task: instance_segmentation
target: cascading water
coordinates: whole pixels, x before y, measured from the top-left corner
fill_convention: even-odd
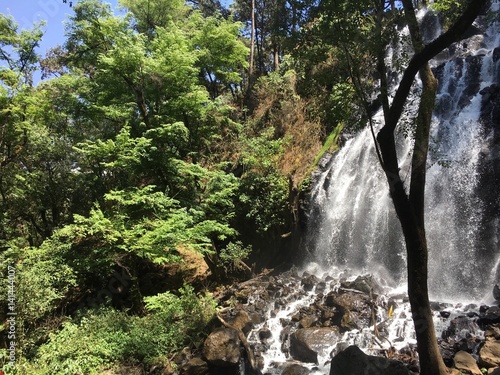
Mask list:
[[[432,62],[439,84],[436,109],[433,119],[426,188],[426,227],[430,252],[429,267],[429,282],[432,298],[441,300],[458,299],[479,301],[491,293],[492,284],[491,275],[492,267],[497,261],[499,227],[498,218],[485,217],[485,208],[498,198],[493,190],[488,197],[478,195],[481,185],[481,159],[484,149],[490,147],[489,131],[480,121],[483,89],[499,83],[500,63],[497,54],[500,43],[498,21],[489,27],[484,35],[479,33],[458,46],[454,47]],[[348,268],[361,272],[377,273],[386,280],[399,284],[405,281],[405,248],[401,229],[389,196],[387,183],[375,153],[374,141],[369,130],[365,129],[347,141],[318,179],[312,193],[308,241],[308,250],[311,254],[310,261],[322,264],[321,271]],[[408,166],[412,142],[400,136],[399,155],[404,161],[400,168],[403,178],[411,173]],[[497,220],[488,233],[481,229],[486,221]],[[498,1],[492,5],[491,14],[498,13]],[[416,108],[409,106],[408,112],[416,112]]]
[[[313,287],[306,289],[298,276],[282,275],[266,286],[274,291],[277,279],[287,291],[272,304],[260,299],[259,293],[248,304],[265,305],[264,320],[249,333],[248,342],[260,352],[263,374],[282,374],[287,365],[300,363],[308,374],[323,375],[329,373],[330,357],[353,343],[369,353],[378,354],[393,350],[414,350],[415,341],[410,309],[406,301],[406,251],[401,228],[391,201],[386,180],[377,158],[371,129],[365,129],[347,140],[340,151],[323,163],[322,171],[317,174],[311,193],[306,250],[308,257],[303,266],[303,278],[316,277]],[[500,22],[489,22],[500,13],[500,0],[494,0],[488,13],[480,18],[490,26],[475,25],[469,38],[441,53],[431,64],[439,83],[436,107],[432,124],[426,188],[426,226],[429,249],[429,282],[432,298],[436,303],[434,313],[437,336],[444,339],[450,334],[456,340],[482,337],[482,332],[474,320],[468,321],[457,316],[479,317],[481,313],[477,303],[492,301],[491,288],[499,280],[500,200],[498,189],[500,182]],[[317,361],[306,360],[292,353],[294,332],[301,329],[325,337],[326,344],[316,347]],[[365,304],[364,308],[355,312],[360,320],[355,328],[342,326],[342,302],[335,302],[336,298],[354,298],[356,304]],[[411,138],[400,133],[398,147],[402,177],[408,182],[412,147]],[[428,42],[439,35],[437,18],[423,12],[418,16],[430,26],[422,31]],[[376,275],[380,291],[375,295],[367,294],[362,276],[360,286],[353,287],[361,274]],[[418,111],[411,103],[406,109],[406,121]],[[402,51],[396,46],[388,53],[387,62]],[[450,321],[456,318],[455,324],[466,323],[458,329],[450,331]],[[380,126],[384,116],[377,112],[373,121]],[[374,321],[384,332],[380,340]],[[420,84],[416,82],[413,92],[418,95]],[[320,322],[308,328],[311,318]]]

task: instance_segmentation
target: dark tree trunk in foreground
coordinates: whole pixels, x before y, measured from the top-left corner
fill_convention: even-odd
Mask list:
[[[391,106],[384,106],[385,124],[377,136],[382,165],[388,181],[392,200],[403,231],[407,251],[408,273],[408,291],[417,340],[421,375],[442,375],[448,373],[441,356],[437,342],[429,300],[427,279],[428,273],[428,253],[424,217],[424,199],[427,155],[428,151],[430,124],[436,96],[437,82],[429,66],[428,61],[460,38],[474,20],[488,0],[471,0],[462,15],[450,29],[428,45],[423,44],[411,0],[403,0],[405,12],[415,52],[406,69]],[[395,132],[411,87],[417,73],[419,73],[423,89],[416,124],[415,144],[412,159],[412,169],[409,193],[405,189],[399,170],[396,149]],[[384,97],[382,103],[388,103],[388,98]]]

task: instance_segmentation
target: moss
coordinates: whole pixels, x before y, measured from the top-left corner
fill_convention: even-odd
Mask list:
[[[313,170],[317,168],[319,162],[326,152],[333,152],[339,149],[339,143],[338,141],[341,133],[344,127],[343,123],[336,126],[333,131],[329,134],[324,143],[321,149],[316,156],[312,164],[306,174],[306,176],[301,182],[299,186],[299,190],[304,191],[308,190],[311,182],[310,177],[313,171]]]
[[[313,168],[315,168],[323,156],[327,152],[331,152],[335,151],[339,149],[338,140],[341,133],[344,127],[344,124],[338,124],[334,129],[328,136],[325,141],[322,148],[314,160],[313,164]]]

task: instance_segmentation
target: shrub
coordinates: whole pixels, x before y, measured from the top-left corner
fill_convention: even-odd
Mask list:
[[[215,301],[209,294],[197,295],[191,286],[185,285],[179,292],[179,297],[169,292],[145,298],[145,304],[150,313],[143,317],[131,316],[122,311],[118,311],[107,307],[87,312],[84,316],[65,322],[61,330],[51,334],[48,342],[41,345],[34,361],[18,365],[18,372],[22,374],[97,374],[120,363],[142,363],[148,366],[166,361],[169,355],[180,349],[187,344],[198,344],[203,336],[205,328],[215,313]]]

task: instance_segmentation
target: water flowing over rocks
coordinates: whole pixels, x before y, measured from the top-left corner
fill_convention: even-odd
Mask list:
[[[347,272],[337,275],[313,276],[309,273],[292,270],[277,275],[267,274],[220,290],[217,296],[222,307],[217,324],[198,353],[179,363],[178,375],[305,375],[379,374],[390,375],[418,373],[418,358],[410,310],[405,293],[382,286],[383,282],[370,275],[354,276]],[[482,368],[497,372],[500,365],[500,318],[498,306],[456,304],[432,302],[434,318],[441,351],[447,366],[458,374],[480,374]]]

